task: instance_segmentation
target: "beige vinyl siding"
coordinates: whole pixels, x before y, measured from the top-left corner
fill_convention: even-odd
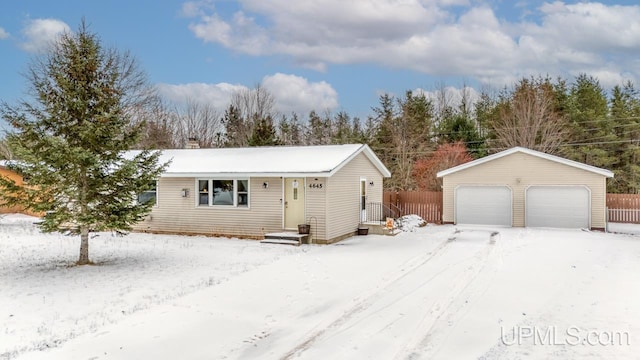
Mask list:
[[[196,206],[196,199],[198,195],[195,178],[161,178],[158,183],[158,202],[147,219],[136,226],[135,230],[161,232],[203,234],[259,238],[268,232],[277,232],[282,230],[282,178],[249,178],[249,208],[243,207],[218,207]],[[185,187],[189,192],[188,197],[182,197],[182,191]],[[263,188],[263,182],[268,182],[268,188]]]
[[[358,155],[331,177],[327,179],[327,239],[329,240],[355,233],[360,222],[360,181],[361,177],[365,177],[367,181],[367,188],[368,202],[382,202],[383,182],[383,177],[377,169],[365,155],[361,153]],[[373,186],[368,185],[371,181],[375,182]]]
[[[513,227],[525,227],[525,196],[527,187],[534,185],[585,185],[591,190],[591,228],[605,228],[606,179],[604,176],[549,160],[523,153],[514,153],[509,155],[444,176],[443,181],[443,194],[444,198],[443,215],[443,222],[454,222],[454,193],[457,186],[462,185],[506,185],[512,189],[513,199]]]
[[[326,178],[306,178],[306,221],[311,227],[311,233],[312,241],[316,242],[319,241],[323,242],[327,240],[326,223],[326,214],[327,210],[326,205],[326,189],[327,187]],[[311,184],[323,185],[320,187],[310,187]]]

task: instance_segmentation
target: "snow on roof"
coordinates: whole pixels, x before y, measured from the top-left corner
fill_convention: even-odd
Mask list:
[[[441,171],[436,174],[438,178],[478,165],[510,155],[517,152],[527,154],[566,165],[602,175],[611,178],[615,175],[611,171],[560,157],[522,147],[513,147],[513,148],[466,163]]]
[[[389,177],[390,173],[368,146],[360,144],[340,145],[294,146],[231,148],[207,149],[181,149],[163,150],[160,159],[162,163],[172,161],[162,177],[184,177],[217,175],[238,176],[306,176],[329,177],[361,152],[365,154],[384,177]],[[129,152],[130,157],[138,154],[138,150]]]

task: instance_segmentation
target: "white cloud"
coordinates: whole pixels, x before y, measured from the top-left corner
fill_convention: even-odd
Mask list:
[[[59,35],[65,32],[70,32],[70,28],[67,24],[60,20],[54,19],[35,19],[29,21],[25,28],[22,30],[25,40],[20,45],[23,50],[30,52],[37,53],[46,51],[52,42],[56,40]]]
[[[282,114],[287,114],[295,112],[301,115],[306,115],[312,110],[332,110],[338,107],[338,95],[331,85],[323,81],[319,82],[310,82],[305,78],[294,75],[277,73],[273,75],[265,76],[262,81],[262,86],[274,96],[275,102],[275,110]],[[177,104],[185,104],[188,100],[196,102],[212,104],[216,109],[223,110],[229,105],[231,97],[235,92],[247,90],[247,86],[236,84],[220,83],[216,84],[194,83],[187,84],[158,84],[158,90],[165,99]]]
[[[0,28],[0,40],[6,39],[10,36],[8,32],[6,31],[1,27]]]
[[[189,3],[189,13],[193,18],[190,28],[197,38],[249,55],[284,55],[290,57],[295,64],[324,72],[329,64],[373,63],[440,76],[462,76],[501,86],[520,77],[538,74],[567,75],[578,68],[592,73],[601,72],[640,78],[640,71],[632,61],[640,56],[640,5],[607,5],[595,2],[580,2],[573,4],[559,2],[545,3],[523,18],[499,19],[493,10],[479,1],[455,0],[370,0],[366,1],[320,0],[295,1],[285,0],[238,0],[240,10],[230,16],[222,15],[213,9],[210,2]]]
[[[290,75],[279,73],[264,77],[262,84],[274,97],[276,101],[276,107],[279,112],[285,114],[295,112],[302,115],[306,115],[312,110],[320,111],[327,110],[332,110],[338,107],[338,94],[332,86],[324,81],[311,83],[305,78],[294,75]]]
[[[236,84],[220,83],[216,84],[196,83],[189,83],[187,84],[157,84],[158,90],[161,96],[170,101],[177,104],[184,104],[188,101],[193,101],[197,103],[204,103],[213,105],[215,108],[223,110],[227,107],[234,92],[245,90],[247,87],[242,85]]]

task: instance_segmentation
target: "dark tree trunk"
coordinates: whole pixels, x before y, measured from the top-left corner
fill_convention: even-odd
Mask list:
[[[79,265],[85,265],[90,264],[89,257],[89,248],[88,229],[85,227],[81,227],[80,232],[81,241],[79,259],[77,263]]]

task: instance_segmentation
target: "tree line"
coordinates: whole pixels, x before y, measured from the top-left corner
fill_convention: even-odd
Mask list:
[[[392,173],[392,177],[384,182],[388,190],[439,190],[441,185],[434,177],[437,172],[466,158],[450,152],[461,151],[475,159],[515,146],[525,147],[611,170],[616,176],[608,182],[608,191],[615,193],[639,193],[640,187],[640,93],[630,81],[606,90],[595,77],[580,73],[572,82],[564,78],[534,77],[522,78],[513,85],[496,91],[484,90],[475,95],[464,85],[456,98],[442,85],[429,96],[422,92],[408,91],[401,96],[382,94],[365,119],[350,115],[347,111],[278,114],[273,95],[260,85],[235,92],[226,108],[220,109],[210,104],[188,100],[182,105],[169,105],[154,93],[145,95],[145,102],[126,107],[130,113],[131,124],[142,129],[136,148],[151,149],[184,148],[190,139],[195,139],[202,148],[293,145],[311,145],[365,143],[371,146]],[[3,141],[0,145],[0,156],[9,159],[12,155]]]
[[[639,193],[640,187],[640,94],[630,80],[607,91],[595,77],[580,73],[573,81],[542,76],[522,78],[513,85],[496,91],[484,90],[475,96],[465,85],[456,98],[443,85],[429,96],[422,92],[408,91],[401,96],[383,94],[365,119],[349,115],[348,111],[328,112],[312,111],[308,114],[277,114],[273,96],[260,85],[233,94],[230,104],[223,110],[189,100],[185,105],[154,114],[148,118],[143,139],[139,146],[147,148],[182,148],[190,138],[198,140],[200,147],[226,147],[368,143],[394,175],[384,184],[390,190],[439,189],[438,181],[427,181],[420,177],[431,176],[444,167],[457,163],[450,158],[467,159],[447,152],[463,151],[475,159],[515,146],[521,146],[612,170],[616,177],[608,182],[608,191],[616,193]],[[449,160],[437,162],[432,156],[449,156]],[[425,173],[426,162],[435,168]]]

